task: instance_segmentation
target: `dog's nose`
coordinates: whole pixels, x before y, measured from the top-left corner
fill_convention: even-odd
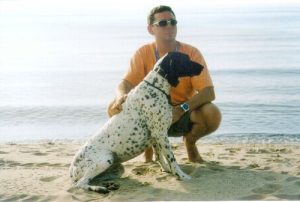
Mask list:
[[[200,64],[196,62],[192,61],[191,62],[192,65],[191,65],[193,73],[196,75],[200,74],[202,71],[204,67]]]

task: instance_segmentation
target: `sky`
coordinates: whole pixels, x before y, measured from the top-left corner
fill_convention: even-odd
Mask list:
[[[11,15],[62,15],[60,14],[69,15],[95,15],[101,13],[110,13],[114,10],[127,10],[130,12],[142,13],[147,12],[151,8],[157,5],[171,5],[175,10],[182,9],[188,9],[192,8],[196,5],[200,5],[206,7],[220,8],[242,6],[251,6],[259,4],[276,5],[299,4],[299,0],[190,0],[186,1],[178,0],[166,0],[162,1],[154,0],[150,1],[130,0],[122,1],[124,0],[108,0],[104,1],[98,0],[0,0],[0,16]]]
[[[130,0],[111,0],[107,1],[95,0],[0,0],[0,70],[11,71],[17,71],[32,68],[39,68],[43,66],[51,65],[51,61],[46,57],[50,55],[57,66],[66,66],[61,60],[69,61],[68,65],[73,65],[72,60],[79,65],[89,64],[92,66],[106,66],[106,64],[94,64],[91,60],[94,56],[88,51],[94,51],[94,53],[99,55],[99,47],[89,41],[87,41],[87,37],[95,37],[97,45],[101,44],[103,49],[111,45],[111,50],[117,50],[120,45],[125,53],[124,58],[120,58],[120,63],[125,64],[132,53],[139,45],[141,41],[130,39],[130,33],[121,33],[129,37],[127,45],[117,37],[121,34],[114,30],[107,30],[105,25],[111,29],[117,22],[119,26],[141,26],[141,30],[146,30],[145,27],[146,16],[151,8],[158,5],[170,5],[174,10],[178,16],[200,9],[204,12],[211,9],[211,10],[223,12],[230,8],[234,8],[241,7],[246,8],[261,5],[280,7],[287,5],[299,5],[298,0],[192,0],[188,1],[176,0],[152,1]],[[106,33],[105,37],[111,35],[119,44],[114,46],[113,41],[107,41],[99,39],[100,33]],[[141,32],[143,36],[150,37],[147,33]],[[131,23],[134,17],[136,25],[131,25]],[[94,30],[101,25],[101,30]],[[61,56],[68,51],[64,58]],[[131,47],[125,48],[130,43]],[[109,16],[109,21],[105,21]],[[62,41],[64,45],[60,45]]]

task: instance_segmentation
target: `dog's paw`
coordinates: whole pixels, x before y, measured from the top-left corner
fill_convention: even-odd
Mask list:
[[[178,173],[179,180],[186,181],[187,181],[193,178],[191,176],[184,173],[180,173],[179,175]]]
[[[118,190],[120,186],[121,185],[116,184],[112,182],[106,182],[102,184],[104,185],[103,186],[107,188],[109,191],[112,190]]]
[[[106,194],[110,192],[111,191],[107,188],[102,186],[89,186],[88,190],[91,191],[92,191],[102,194]]]

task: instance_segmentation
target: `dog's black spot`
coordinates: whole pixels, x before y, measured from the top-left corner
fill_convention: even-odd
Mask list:
[[[145,98],[147,99],[151,98],[147,95],[145,95]]]
[[[76,158],[74,163],[75,165],[79,163],[80,161],[80,159]]]
[[[157,93],[152,91],[150,92],[149,93],[152,98],[156,98],[157,97]]]
[[[137,131],[139,129],[136,127],[134,127],[134,130]]]
[[[111,165],[112,164],[111,160],[107,160],[107,162]]]

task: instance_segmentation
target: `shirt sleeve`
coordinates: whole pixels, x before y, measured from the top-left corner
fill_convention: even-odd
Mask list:
[[[196,49],[193,52],[192,56],[191,54],[191,60],[192,60],[204,66],[204,67],[200,75],[195,76],[191,78],[191,80],[192,86],[194,90],[201,90],[207,87],[213,86],[213,83],[208,70],[207,65],[202,55],[198,49]]]

